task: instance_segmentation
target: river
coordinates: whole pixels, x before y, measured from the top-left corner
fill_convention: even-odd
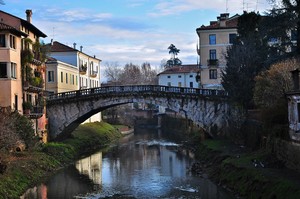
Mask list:
[[[79,160],[73,165],[61,170],[44,183],[28,190],[21,198],[27,199],[36,199],[40,198],[44,199],[89,198],[87,199],[110,198],[175,198],[227,199],[234,198],[229,193],[209,180],[205,174],[202,176],[194,176],[188,171],[194,161],[193,153],[182,147],[180,142],[173,141],[164,137],[158,130],[138,130],[138,131],[123,138],[116,144],[112,145],[109,150],[100,151],[88,157]]]

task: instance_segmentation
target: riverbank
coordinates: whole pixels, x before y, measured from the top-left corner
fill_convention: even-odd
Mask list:
[[[79,157],[99,149],[107,146],[112,142],[122,136],[120,132],[115,128],[107,123],[103,122],[96,122],[94,123],[89,123],[81,125],[73,132],[71,137],[63,142],[50,143],[37,147],[33,150],[14,153],[6,153],[2,152],[0,153],[1,161],[7,167],[3,174],[0,174],[0,199],[9,198],[19,198],[28,188],[37,184],[62,167],[71,163]]]
[[[229,141],[225,140],[207,140],[204,141],[196,147],[196,156],[199,161],[193,165],[192,170],[195,173],[200,175],[204,172],[207,172],[210,178],[232,192],[238,197],[245,198],[273,198],[280,199],[280,198],[287,199],[299,198],[300,192],[300,175],[296,172],[285,168],[282,162],[278,161],[274,155],[264,150],[252,152],[247,151],[245,147],[236,145]]]

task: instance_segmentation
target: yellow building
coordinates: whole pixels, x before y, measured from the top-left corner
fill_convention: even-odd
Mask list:
[[[49,43],[50,49],[49,55],[51,58],[46,62],[47,69],[47,73],[46,90],[54,93],[65,92],[73,90],[85,89],[97,87],[100,87],[100,66],[101,60],[93,56],[88,55],[82,51],[83,47],[81,45],[80,50],[76,49],[76,45],[74,42],[73,47],[68,46],[56,41]],[[99,113],[93,116],[86,121],[88,122],[101,121],[101,114]]]
[[[0,90],[1,88],[0,97],[0,107],[10,107],[14,110],[17,110],[19,113],[24,114],[34,121],[34,128],[36,133],[38,133],[46,130],[45,128],[46,120],[43,99],[44,89],[43,79],[44,81],[45,68],[42,49],[39,42],[39,37],[46,37],[46,35],[32,24],[32,10],[26,10],[26,15],[27,21],[0,10]]]
[[[79,71],[77,67],[57,60],[55,58],[49,57],[51,58],[48,58],[46,63],[47,69],[47,75],[46,90],[51,93],[57,93],[70,91],[79,89],[79,80],[78,82],[79,76]]]
[[[227,48],[232,44],[235,39],[237,35],[237,28],[239,15],[235,15],[230,18],[228,13],[224,13],[217,17],[217,21],[211,21],[209,26],[203,25],[195,30],[199,37],[199,46],[197,50],[200,57],[201,75],[201,84],[203,88],[212,88],[217,89],[222,88],[221,83],[221,71],[225,69],[226,63],[226,59],[225,59]]]

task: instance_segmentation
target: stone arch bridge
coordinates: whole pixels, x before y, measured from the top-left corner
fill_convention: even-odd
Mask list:
[[[71,133],[79,124],[83,122],[91,116],[106,109],[123,104],[138,102],[150,103],[166,107],[183,115],[205,130],[209,133],[214,129],[214,132],[219,131],[228,125],[228,120],[229,106],[227,102],[227,95],[226,91],[216,90],[162,86],[158,85],[135,85],[133,86],[118,86],[102,87],[86,89],[54,94],[47,99],[47,114],[49,126],[49,131],[50,139],[61,138]]]

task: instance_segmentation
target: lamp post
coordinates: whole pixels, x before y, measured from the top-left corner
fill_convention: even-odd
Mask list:
[[[200,69],[197,73],[196,78],[195,76],[196,81],[198,84],[198,88],[201,88],[202,87],[201,82],[201,74]]]

